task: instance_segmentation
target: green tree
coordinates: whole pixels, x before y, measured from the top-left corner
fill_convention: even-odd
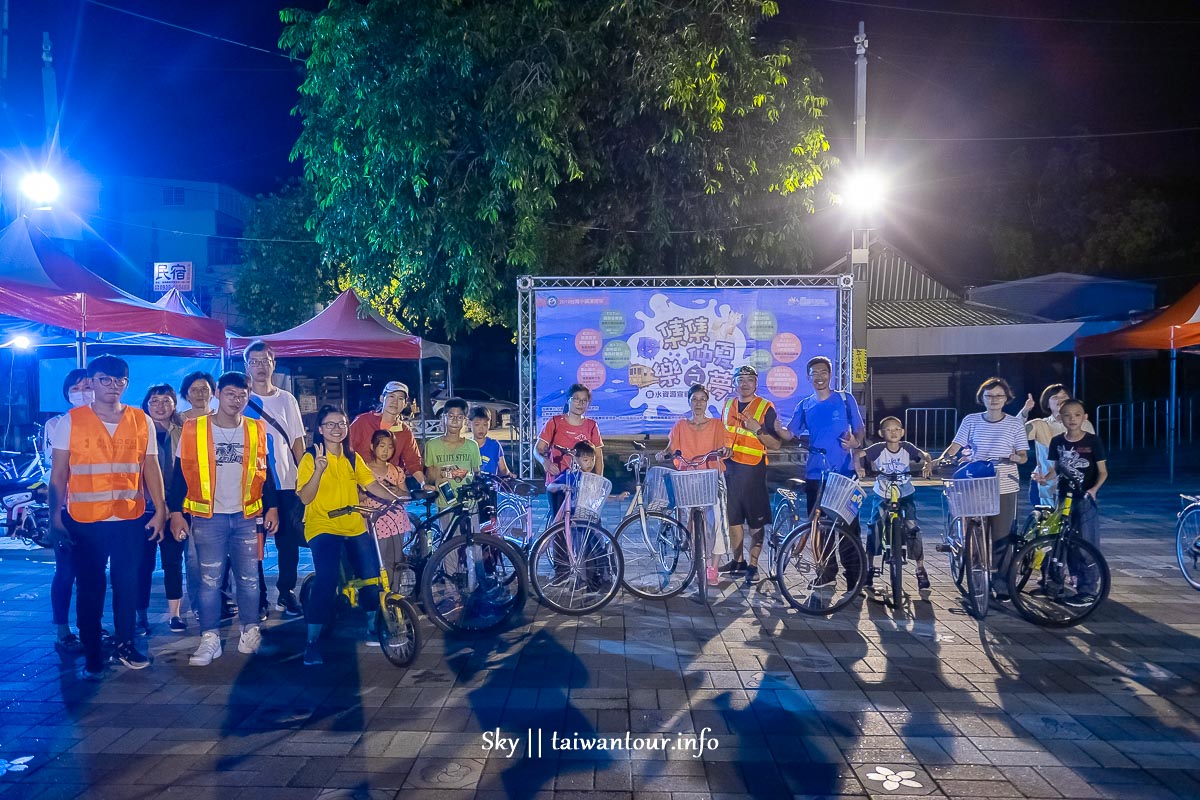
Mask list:
[[[277,332],[300,324],[313,316],[316,306],[331,301],[339,290],[337,271],[316,242],[308,226],[315,209],[312,189],[301,180],[292,180],[276,194],[258,196],[245,228],[242,246],[243,267],[237,278],[235,290],[238,307],[248,318],[249,333]]]
[[[815,203],[815,188],[832,162],[821,122],[826,101],[819,93],[819,77],[796,44],[756,39],[756,28],[779,11],[770,0],[332,0],[323,12],[284,11],[281,45],[307,63],[298,109],[304,128],[294,150],[316,192],[315,233],[332,257],[345,265],[354,284],[375,293],[395,290],[401,317],[416,332],[443,327],[451,334],[485,323],[515,324],[514,281],[517,274],[676,274],[758,270],[797,271],[808,266],[804,219]]]
[[[1096,142],[1084,140],[1051,150],[1041,162],[1035,162],[1026,149],[1019,150],[1010,157],[1006,179],[991,197],[990,223],[986,234],[996,261],[1003,275],[1016,278],[1059,271],[1097,273],[1131,269],[1160,256],[1171,238],[1170,207],[1154,192],[1136,184],[1105,161]]]

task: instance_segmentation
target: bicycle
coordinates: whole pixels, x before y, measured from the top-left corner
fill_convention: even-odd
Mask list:
[[[566,491],[566,495],[551,523],[530,547],[528,564],[529,580],[540,601],[559,613],[576,616],[599,611],[615,598],[622,584],[624,561],[615,537],[600,524],[601,509],[612,488],[611,482],[601,476],[581,470],[579,464],[572,458],[569,467],[569,478],[565,484],[552,484],[546,489]],[[552,445],[565,456],[570,450]]]
[[[883,479],[888,495],[880,505],[878,516],[872,522],[875,547],[879,548],[882,565],[887,565],[889,592],[893,609],[902,608],[904,566],[908,556],[905,544],[910,522],[904,517],[901,503],[900,484],[911,475],[908,471],[882,471],[874,473]],[[877,571],[873,562],[874,553],[869,553],[871,576],[883,575],[882,566]]]
[[[349,578],[344,570],[339,580],[338,593],[341,602],[335,607],[334,618],[339,606],[347,610],[357,607],[359,592],[368,587],[379,587],[379,609],[375,633],[382,651],[389,662],[398,667],[407,667],[415,660],[421,650],[422,640],[417,611],[412,602],[401,592],[394,591],[391,574],[382,557],[376,530],[377,522],[398,507],[402,513],[405,500],[399,499],[380,508],[371,506],[352,505],[333,510],[328,515],[333,518],[359,512],[366,519],[367,531],[375,547],[380,566],[378,576],[371,578]],[[305,577],[300,592],[302,604],[308,605],[316,577],[314,572]],[[325,633],[332,628],[333,619],[326,621]]]
[[[1044,507],[1035,510],[1037,520],[1030,529],[1031,538],[1017,549],[1009,570],[1008,579],[1013,605],[1024,618],[1038,625],[1049,627],[1069,627],[1078,624],[1095,611],[1107,596],[1110,588],[1110,572],[1105,559],[1095,546],[1081,538],[1073,514],[1080,485],[1063,474],[1058,480],[1066,482],[1067,490],[1056,508],[1049,510]],[[1092,581],[1096,584],[1094,592],[1089,588]],[[1088,502],[1086,495],[1080,502]]]
[[[866,557],[861,538],[850,531],[850,526],[857,520],[864,494],[857,480],[829,470],[826,450],[810,447],[810,454],[819,456],[826,462],[820,478],[819,503],[807,520],[792,530],[777,548],[776,581],[783,596],[792,607],[805,614],[829,615],[848,605],[862,590],[866,577]],[[837,593],[837,562],[834,552],[840,553],[847,580],[847,590],[839,597]]]
[[[505,624],[523,608],[526,595],[526,564],[517,549],[506,540],[487,531],[494,530],[497,499],[495,485],[500,479],[486,473],[477,473],[471,480],[457,488],[455,502],[434,518],[449,518],[445,536],[424,565],[420,576],[421,596],[425,611],[433,623],[446,632],[463,634],[488,632]]]
[[[683,581],[684,588],[695,578],[698,584],[697,594],[701,603],[708,604],[708,584],[704,571],[708,565],[707,536],[704,508],[713,508],[720,514],[719,500],[721,479],[719,470],[702,468],[712,459],[721,457],[725,454],[723,449],[709,452],[694,459],[685,458],[678,449],[674,454],[674,463],[683,465],[683,469],[668,472],[665,476],[667,493],[671,507],[690,515],[690,533],[679,549],[690,549],[693,554],[689,574]]]
[[[1200,591],[1200,496],[1181,494],[1180,499],[1184,506],[1177,516],[1176,535],[1177,559],[1184,578],[1194,589]]]
[[[627,459],[626,470],[635,473],[634,495],[621,522],[616,527],[615,536],[624,561],[623,589],[642,599],[657,600],[673,597],[683,592],[695,571],[694,552],[686,546],[689,534],[676,518],[670,515],[665,476],[672,471],[665,467],[648,468],[650,460],[643,452],[635,452]],[[635,449],[642,450],[641,443],[635,442]]]
[[[952,576],[962,592],[961,578],[965,578],[965,596],[970,614],[980,620],[986,618],[991,598],[991,547],[987,531],[990,525],[988,518],[1000,513],[999,479],[995,470],[995,462],[988,460],[967,461],[956,469],[951,478],[943,481],[943,497],[948,509],[948,522],[942,545],[936,549],[950,554]],[[943,467],[946,462],[938,461]]]

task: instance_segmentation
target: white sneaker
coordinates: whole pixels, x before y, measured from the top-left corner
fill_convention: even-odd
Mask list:
[[[189,659],[189,664],[195,666],[207,666],[215,659],[222,655],[222,646],[218,634],[214,631],[206,631],[202,635],[200,644],[196,651]]]
[[[253,626],[242,630],[240,637],[238,647],[239,653],[246,654],[254,654],[258,652],[262,639],[259,626]]]

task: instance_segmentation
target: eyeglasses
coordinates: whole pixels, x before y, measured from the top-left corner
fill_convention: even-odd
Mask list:
[[[345,422],[327,422],[321,424],[321,428],[333,430],[341,430],[348,429],[348,424]]]
[[[461,414],[448,414],[446,418],[448,420],[458,421],[462,421],[466,419],[466,416]]]
[[[126,377],[122,378],[118,378],[102,375],[98,375],[93,377],[99,384],[105,387],[110,387],[115,386],[122,388],[128,386],[130,380]]]
[[[589,402],[589,397],[572,397],[569,401],[576,403],[585,403]]]
[[[246,361],[247,365],[251,367],[270,366],[274,363],[272,358],[268,357],[269,358],[251,358]]]
[[[153,406],[169,406],[174,405],[174,401],[168,396],[159,396],[153,397],[148,401],[148,405]]]

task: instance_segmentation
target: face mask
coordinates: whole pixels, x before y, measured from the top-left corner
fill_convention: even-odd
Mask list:
[[[94,393],[89,389],[84,391],[75,391],[69,392],[68,399],[72,407],[80,407],[91,404],[94,400]]]

